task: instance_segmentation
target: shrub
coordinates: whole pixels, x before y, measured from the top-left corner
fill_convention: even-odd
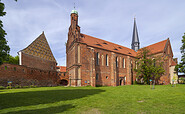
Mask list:
[[[0,89],[5,89],[5,87],[4,86],[0,86]]]
[[[15,88],[21,88],[21,86],[20,85],[16,85]]]
[[[9,86],[5,87],[8,89],[12,89],[13,88]]]
[[[29,88],[29,86],[23,86],[23,88]]]
[[[179,77],[179,83],[185,83],[185,78],[181,77],[180,79]]]
[[[36,88],[38,86],[34,85],[30,85],[30,88]]]

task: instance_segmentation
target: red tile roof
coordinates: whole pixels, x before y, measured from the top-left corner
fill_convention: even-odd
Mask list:
[[[161,41],[157,43],[150,45],[144,48],[148,48],[146,49],[150,50],[151,53],[154,54],[161,52],[163,52],[165,48],[166,44],[168,40],[168,39]]]
[[[114,52],[123,54],[131,56],[134,56],[135,57],[137,53],[133,50],[129,48],[116,44],[100,39],[84,34],[81,34],[82,38],[81,37],[81,42],[93,47],[99,48],[107,50]]]
[[[66,67],[64,66],[57,66],[60,70],[60,72],[66,72]]]

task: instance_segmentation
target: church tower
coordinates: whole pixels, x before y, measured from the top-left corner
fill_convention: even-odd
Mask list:
[[[66,45],[66,54],[67,64],[67,68],[66,70],[69,76],[69,86],[81,86],[81,65],[80,61],[81,56],[80,51],[81,49],[79,41],[80,41],[81,37],[80,32],[80,28],[78,24],[78,12],[76,10],[72,10],[71,13],[71,24],[69,28],[67,44]]]
[[[134,24],[133,33],[132,40],[131,49],[135,50],[136,52],[139,48],[140,50],[140,44],[138,34],[136,23],[136,19],[134,17]]]

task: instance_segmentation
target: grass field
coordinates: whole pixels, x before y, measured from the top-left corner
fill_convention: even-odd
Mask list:
[[[153,90],[147,85],[129,85],[131,86],[107,87],[95,87],[97,88],[91,87],[43,87],[37,88],[15,89],[10,89],[0,90],[0,113],[27,114],[31,113],[35,114],[42,113],[48,114],[59,113],[70,113],[68,114],[75,113],[89,114],[102,113],[106,114],[109,113],[117,114],[126,113],[143,113],[141,114],[150,113],[162,113],[160,114],[168,113],[166,114],[173,113],[185,113],[185,85],[177,85],[176,87],[172,87],[169,85],[157,85]]]

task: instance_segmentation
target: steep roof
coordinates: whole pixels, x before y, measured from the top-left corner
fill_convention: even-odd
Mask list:
[[[140,47],[140,45],[139,38],[137,29],[136,20],[134,17],[134,22],[133,33],[132,40],[131,49],[135,50],[136,52]],[[136,44],[138,45],[135,45]]]
[[[133,31],[132,44],[136,43],[134,42],[139,42],[139,40],[137,28],[136,21],[134,17],[134,24]]]
[[[148,48],[146,49],[150,50],[151,54],[155,54],[158,53],[163,52],[167,43],[168,39],[161,41],[157,43],[150,45],[144,48]]]
[[[82,38],[81,37],[81,42],[93,47],[99,48],[107,50],[114,52],[123,54],[131,56],[134,56],[135,57],[137,53],[133,50],[123,46],[113,43],[97,38],[84,34],[81,34]]]
[[[53,55],[49,45],[44,34],[44,31],[40,36],[35,39],[31,44],[24,49],[20,51],[29,55],[30,55],[41,58],[47,60],[56,62],[56,61]]]

